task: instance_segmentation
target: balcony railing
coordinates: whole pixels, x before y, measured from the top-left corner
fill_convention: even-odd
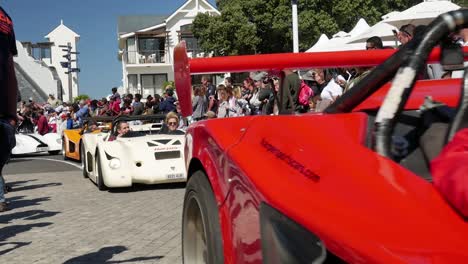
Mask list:
[[[200,50],[192,50],[188,49],[187,52],[187,56],[190,58],[194,58],[207,57],[207,54],[203,52]]]
[[[166,52],[163,50],[147,50],[143,51],[139,51],[141,52],[133,51],[126,51],[124,54],[124,58],[126,63],[129,64],[142,64],[163,63],[169,63],[169,62],[166,57]]]
[[[165,56],[168,55],[165,50],[147,50],[145,51],[139,51],[141,52],[133,51],[128,51],[124,52],[124,59],[127,64],[141,64],[164,63],[170,63],[170,56]],[[210,54],[205,53],[200,50],[187,50],[187,54],[189,58],[197,58],[206,57]]]

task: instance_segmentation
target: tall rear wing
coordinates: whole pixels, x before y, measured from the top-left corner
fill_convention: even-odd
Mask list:
[[[205,58],[197,58],[189,59],[187,55],[185,41],[181,41],[174,49],[174,64],[175,84],[181,108],[182,115],[185,117],[192,115],[192,92],[191,75],[209,73],[241,72],[256,71],[280,71],[286,69],[334,68],[361,67],[369,67],[378,65],[394,54],[397,50],[390,49],[376,50],[360,50],[331,52],[297,53],[283,53],[254,55],[232,56]],[[435,48],[428,59],[428,63],[439,62],[442,50]],[[468,54],[468,47],[464,47],[465,61]]]

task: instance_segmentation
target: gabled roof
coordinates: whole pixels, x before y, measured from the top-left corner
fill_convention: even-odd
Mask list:
[[[173,18],[177,14],[180,12],[185,11],[184,8],[188,6],[194,0],[187,0],[183,5],[170,15],[156,16],[147,15],[139,16],[120,16],[118,19],[118,34],[120,38],[124,38],[128,37],[133,36],[135,32],[143,32],[148,31],[166,26],[166,22]],[[206,0],[198,0],[199,2],[204,4],[215,12],[219,15],[221,13]]]
[[[118,35],[122,35],[124,34],[138,31],[164,23],[168,16],[166,15],[159,16],[147,15],[140,16],[134,15],[136,16],[118,16]]]
[[[178,13],[182,11],[187,5],[193,1],[194,0],[188,0],[179,8],[169,16],[166,20],[167,21],[171,19]],[[209,7],[213,9],[219,16],[220,14],[220,12],[207,1],[205,0],[197,0],[203,2],[205,4]]]
[[[63,24],[63,20],[61,20],[61,24],[53,30],[48,34],[44,37],[49,39],[52,37],[57,34],[63,34],[63,32],[68,32],[74,36],[75,38],[79,38],[80,36],[72,30]]]

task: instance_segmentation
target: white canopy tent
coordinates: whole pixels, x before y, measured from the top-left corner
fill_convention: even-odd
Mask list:
[[[397,31],[398,29],[395,27],[389,24],[383,22],[379,22],[361,34],[352,38],[348,43],[357,43],[364,42],[369,38],[376,36],[380,37],[383,41],[392,42],[393,40],[393,45],[395,45],[395,42],[396,38],[394,34],[393,30]]]
[[[356,36],[364,32],[370,28],[366,21],[361,18],[357,23],[353,29],[348,33],[341,31],[333,35],[333,37],[327,41],[323,36],[327,37],[323,33],[315,45],[305,52],[318,52],[328,51],[351,50],[365,49],[365,44],[360,43],[354,44],[345,44],[351,40],[353,36]]]
[[[319,38],[319,40],[309,49],[305,52],[310,52],[320,48],[328,43],[330,39],[324,34],[322,34]]]
[[[449,1],[445,0],[424,0],[424,1],[403,11],[399,13],[392,13],[388,14],[388,18],[384,19],[383,22],[387,23],[399,28],[403,25],[408,24],[412,24],[416,26],[421,25],[427,25],[435,19],[439,15],[447,12],[459,9],[461,7]]]

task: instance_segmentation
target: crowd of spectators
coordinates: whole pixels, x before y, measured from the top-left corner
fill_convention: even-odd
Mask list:
[[[18,116],[19,123],[18,132],[32,133],[36,131],[42,135],[52,132],[59,133],[66,129],[78,128],[83,126],[84,118],[90,117],[107,116],[132,115],[161,114],[166,114],[170,112],[177,112],[178,104],[174,95],[174,89],[171,87],[166,87],[163,97],[158,95],[152,96],[148,96],[143,103],[141,94],[128,94],[121,96],[115,87],[111,89],[112,93],[109,97],[105,97],[100,100],[91,99],[81,100],[74,103],[61,102],[55,98],[54,94],[50,94],[47,102],[39,103],[30,98],[28,102],[23,101],[19,103]]]
[[[253,72],[240,83],[234,84],[231,77],[225,78],[223,83],[216,86],[210,82],[210,76],[202,76],[201,83],[193,86],[192,106],[193,110],[192,120],[196,122],[205,119],[257,115],[272,115],[294,113],[321,112],[344,93],[350,90],[371,71],[373,67],[353,67],[355,68],[313,69],[299,71],[283,70],[283,72]],[[117,92],[117,88],[112,88],[112,93],[109,97],[98,100],[81,100],[75,103],[60,102],[51,94],[45,104],[38,104],[30,98],[28,102],[22,101],[17,115],[20,122],[19,132],[33,132],[35,126],[38,133],[42,135],[51,132],[57,132],[82,126],[84,117],[130,115],[165,114],[172,112],[176,113],[178,117],[179,129],[185,126],[180,116],[180,110],[174,89],[169,85],[162,96],[158,94],[150,95],[143,99],[141,94],[127,94],[122,96]],[[396,36],[402,46],[410,41],[418,31],[423,31],[424,27],[409,24],[401,27]],[[439,74],[425,72],[421,74],[420,79],[433,78],[459,78],[462,71],[444,71],[439,67]],[[384,46],[380,37],[375,36],[368,39],[363,49],[370,50],[394,48]],[[453,36],[454,42],[462,46],[468,45],[468,29],[463,29]],[[311,89],[306,99],[306,103],[300,100],[300,95],[303,89]],[[428,70],[433,70],[435,65],[429,65]]]

